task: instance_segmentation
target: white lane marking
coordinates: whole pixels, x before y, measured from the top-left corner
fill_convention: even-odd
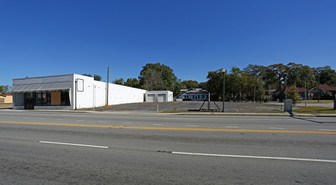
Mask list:
[[[273,127],[269,127],[269,129],[274,130],[283,130],[284,128]]]
[[[40,118],[38,119],[44,120],[46,118]]]
[[[197,127],[199,125],[184,125],[187,127]]]
[[[85,121],[83,120],[75,120],[78,121]]]
[[[109,148],[108,146],[104,146],[92,145],[83,144],[69,143],[58,142],[48,141],[39,141],[39,143],[51,144],[62,145],[77,146],[87,147],[100,148],[105,148],[103,149]]]
[[[56,120],[64,120],[60,118],[58,119]]]
[[[240,128],[237,126],[224,126],[227,128]]]
[[[320,131],[335,131],[336,133],[336,130],[334,129],[317,129]]]
[[[265,159],[278,160],[282,160],[299,161],[317,162],[335,163],[336,163],[336,160],[315,159],[301,158],[295,158],[281,157],[277,157],[259,156],[254,156],[236,155],[218,154],[199,153],[181,152],[174,152],[173,150],[172,154],[186,155],[203,156],[223,157],[237,158],[241,158],[258,159]]]
[[[165,124],[155,124],[153,125],[157,125],[160,126]]]
[[[97,122],[103,123],[107,122],[105,121],[99,121]]]

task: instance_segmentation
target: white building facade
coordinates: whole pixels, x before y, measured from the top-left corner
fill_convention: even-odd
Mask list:
[[[144,98],[146,90],[109,83],[96,81],[91,77],[75,74],[69,74],[67,75],[62,75],[38,77],[29,78],[13,79],[13,109],[76,109],[97,107],[107,105],[105,104],[112,105],[128,103],[133,103],[144,102]],[[109,91],[107,96],[107,84]]]

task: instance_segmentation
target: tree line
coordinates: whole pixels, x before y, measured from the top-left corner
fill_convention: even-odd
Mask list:
[[[292,62],[287,64],[280,63],[267,66],[250,64],[242,69],[234,66],[229,72],[225,73],[226,95],[225,99],[235,101],[262,101],[266,99],[273,100],[279,99],[281,102],[286,96],[285,87],[306,87],[307,89],[318,88],[318,84],[327,84],[333,86],[336,84],[336,71],[329,66],[317,67],[310,67],[306,65],[298,64]],[[202,88],[214,94],[211,97],[215,100],[222,100],[223,88],[223,74],[222,69],[208,72],[207,81],[200,83],[194,80],[188,80],[182,81],[178,79],[170,67],[159,63],[147,63],[142,69],[138,78],[129,78],[125,80],[121,78],[114,80],[113,83],[149,90],[169,90],[174,92],[174,96],[179,95],[181,89],[198,88]],[[272,89],[272,96],[268,95]]]
[[[291,62],[286,65],[281,63],[277,64],[273,64],[268,66],[256,65],[251,64],[241,70],[238,68],[232,68],[230,72],[226,74],[225,84],[227,84],[226,93],[226,99],[236,101],[250,101],[252,100],[261,101],[266,98],[274,100],[277,99],[281,101],[286,97],[285,91],[286,87],[306,87],[306,89],[319,88],[318,84],[327,84],[333,86],[336,84],[336,72],[330,66],[318,67],[310,67],[306,65],[298,64]],[[221,82],[223,79],[223,73],[219,70],[208,72],[208,77],[207,86],[209,91],[214,92],[216,98],[221,99],[221,95],[223,91],[223,86]],[[272,97],[265,97],[265,92],[269,92],[275,88],[275,93],[272,93]]]

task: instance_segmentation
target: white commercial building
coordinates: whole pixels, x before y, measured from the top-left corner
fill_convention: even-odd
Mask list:
[[[169,91],[147,91],[146,94],[146,102],[168,102],[173,101],[173,92]]]
[[[13,79],[13,109],[72,109],[89,108],[103,106],[107,104],[112,105],[128,103],[133,103],[144,102],[144,98],[146,90],[109,83],[108,86],[106,82],[96,81],[91,77],[75,74],[70,74],[66,75],[62,75],[38,77],[15,79]],[[108,98],[106,98],[107,92],[107,87],[108,87]]]

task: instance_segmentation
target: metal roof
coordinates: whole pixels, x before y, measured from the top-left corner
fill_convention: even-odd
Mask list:
[[[26,92],[45,91],[49,91],[62,90],[69,89],[73,86],[72,77],[71,75],[62,75],[58,76],[55,76],[30,78],[16,79],[13,80],[13,92]]]
[[[48,91],[63,90],[71,88],[68,86],[70,85],[65,85],[65,83],[63,82],[59,82],[57,83],[50,83],[32,84],[27,84],[17,85],[13,87],[13,92],[27,92],[44,91]]]

